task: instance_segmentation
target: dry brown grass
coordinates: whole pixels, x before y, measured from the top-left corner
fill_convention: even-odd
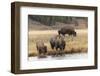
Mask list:
[[[36,41],[41,40],[44,42],[47,47],[48,51],[48,55],[55,53],[55,51],[51,49],[51,47],[49,41],[51,37],[57,34],[57,30],[46,30],[44,31],[29,31],[29,56],[35,56],[39,53],[37,53],[36,45]],[[66,39],[66,46],[64,52],[65,53],[70,53],[83,52],[87,52],[88,46],[88,41],[86,40],[88,40],[87,36],[88,32],[87,34],[87,29],[81,30],[83,29],[79,30],[80,29],[76,30],[77,34],[77,37],[74,37],[72,40],[72,37],[66,36],[65,41]]]

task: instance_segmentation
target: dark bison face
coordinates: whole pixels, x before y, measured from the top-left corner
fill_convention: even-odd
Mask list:
[[[74,30],[73,35],[74,36],[75,36],[76,38],[77,34]]]
[[[60,35],[60,30],[58,30],[58,34]]]
[[[44,45],[43,50],[44,55],[46,52],[47,54],[47,46]]]
[[[58,30],[59,37],[61,35],[65,36],[66,32],[62,31],[63,30]]]

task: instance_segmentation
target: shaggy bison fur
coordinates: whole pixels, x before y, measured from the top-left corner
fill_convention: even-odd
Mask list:
[[[37,50],[40,56],[41,54],[46,55],[47,51],[47,46],[45,45],[44,44],[42,41],[40,41],[36,43]]]
[[[65,45],[66,45],[64,38],[62,35],[58,35],[56,36],[51,38],[50,41],[51,48],[54,49],[58,50],[58,49],[62,51],[65,49]]]
[[[59,30],[58,31],[59,36],[61,33],[64,37],[66,33],[67,34],[70,36],[72,35],[75,36],[78,34],[75,32],[75,28],[71,26],[67,26],[65,27],[64,27]]]

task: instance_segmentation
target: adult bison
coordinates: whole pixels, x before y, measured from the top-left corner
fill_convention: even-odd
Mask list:
[[[40,56],[41,54],[46,55],[47,51],[47,46],[45,45],[44,44],[42,41],[38,41],[36,44],[37,50]]]
[[[76,36],[77,34],[74,27],[70,26],[65,26],[67,27],[63,27],[59,30],[58,31],[59,36],[61,33],[64,37],[66,33],[67,34],[70,36],[73,35],[71,36]]]
[[[62,35],[59,35],[55,36],[50,39],[50,43],[51,47],[54,51],[55,48],[57,52],[57,50],[63,51],[65,48],[66,43],[63,36]]]

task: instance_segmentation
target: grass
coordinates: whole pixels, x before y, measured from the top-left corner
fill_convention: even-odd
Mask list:
[[[36,41],[41,40],[44,42],[47,47],[48,51],[48,55],[51,55],[56,53],[56,51],[52,50],[50,45],[49,41],[52,36],[57,35],[57,30],[45,30],[43,31],[29,31],[29,41],[28,39],[29,44],[28,49],[29,47],[28,51],[29,49],[28,53],[30,53],[27,55],[32,56],[37,56],[38,54],[36,47]],[[88,40],[87,36],[88,32],[87,34],[87,29],[83,29],[79,30],[80,29],[76,30],[77,34],[77,36],[73,38],[68,36],[65,37],[66,45],[64,52],[64,53],[68,54],[66,53],[76,53],[83,52],[87,52],[88,46]]]

